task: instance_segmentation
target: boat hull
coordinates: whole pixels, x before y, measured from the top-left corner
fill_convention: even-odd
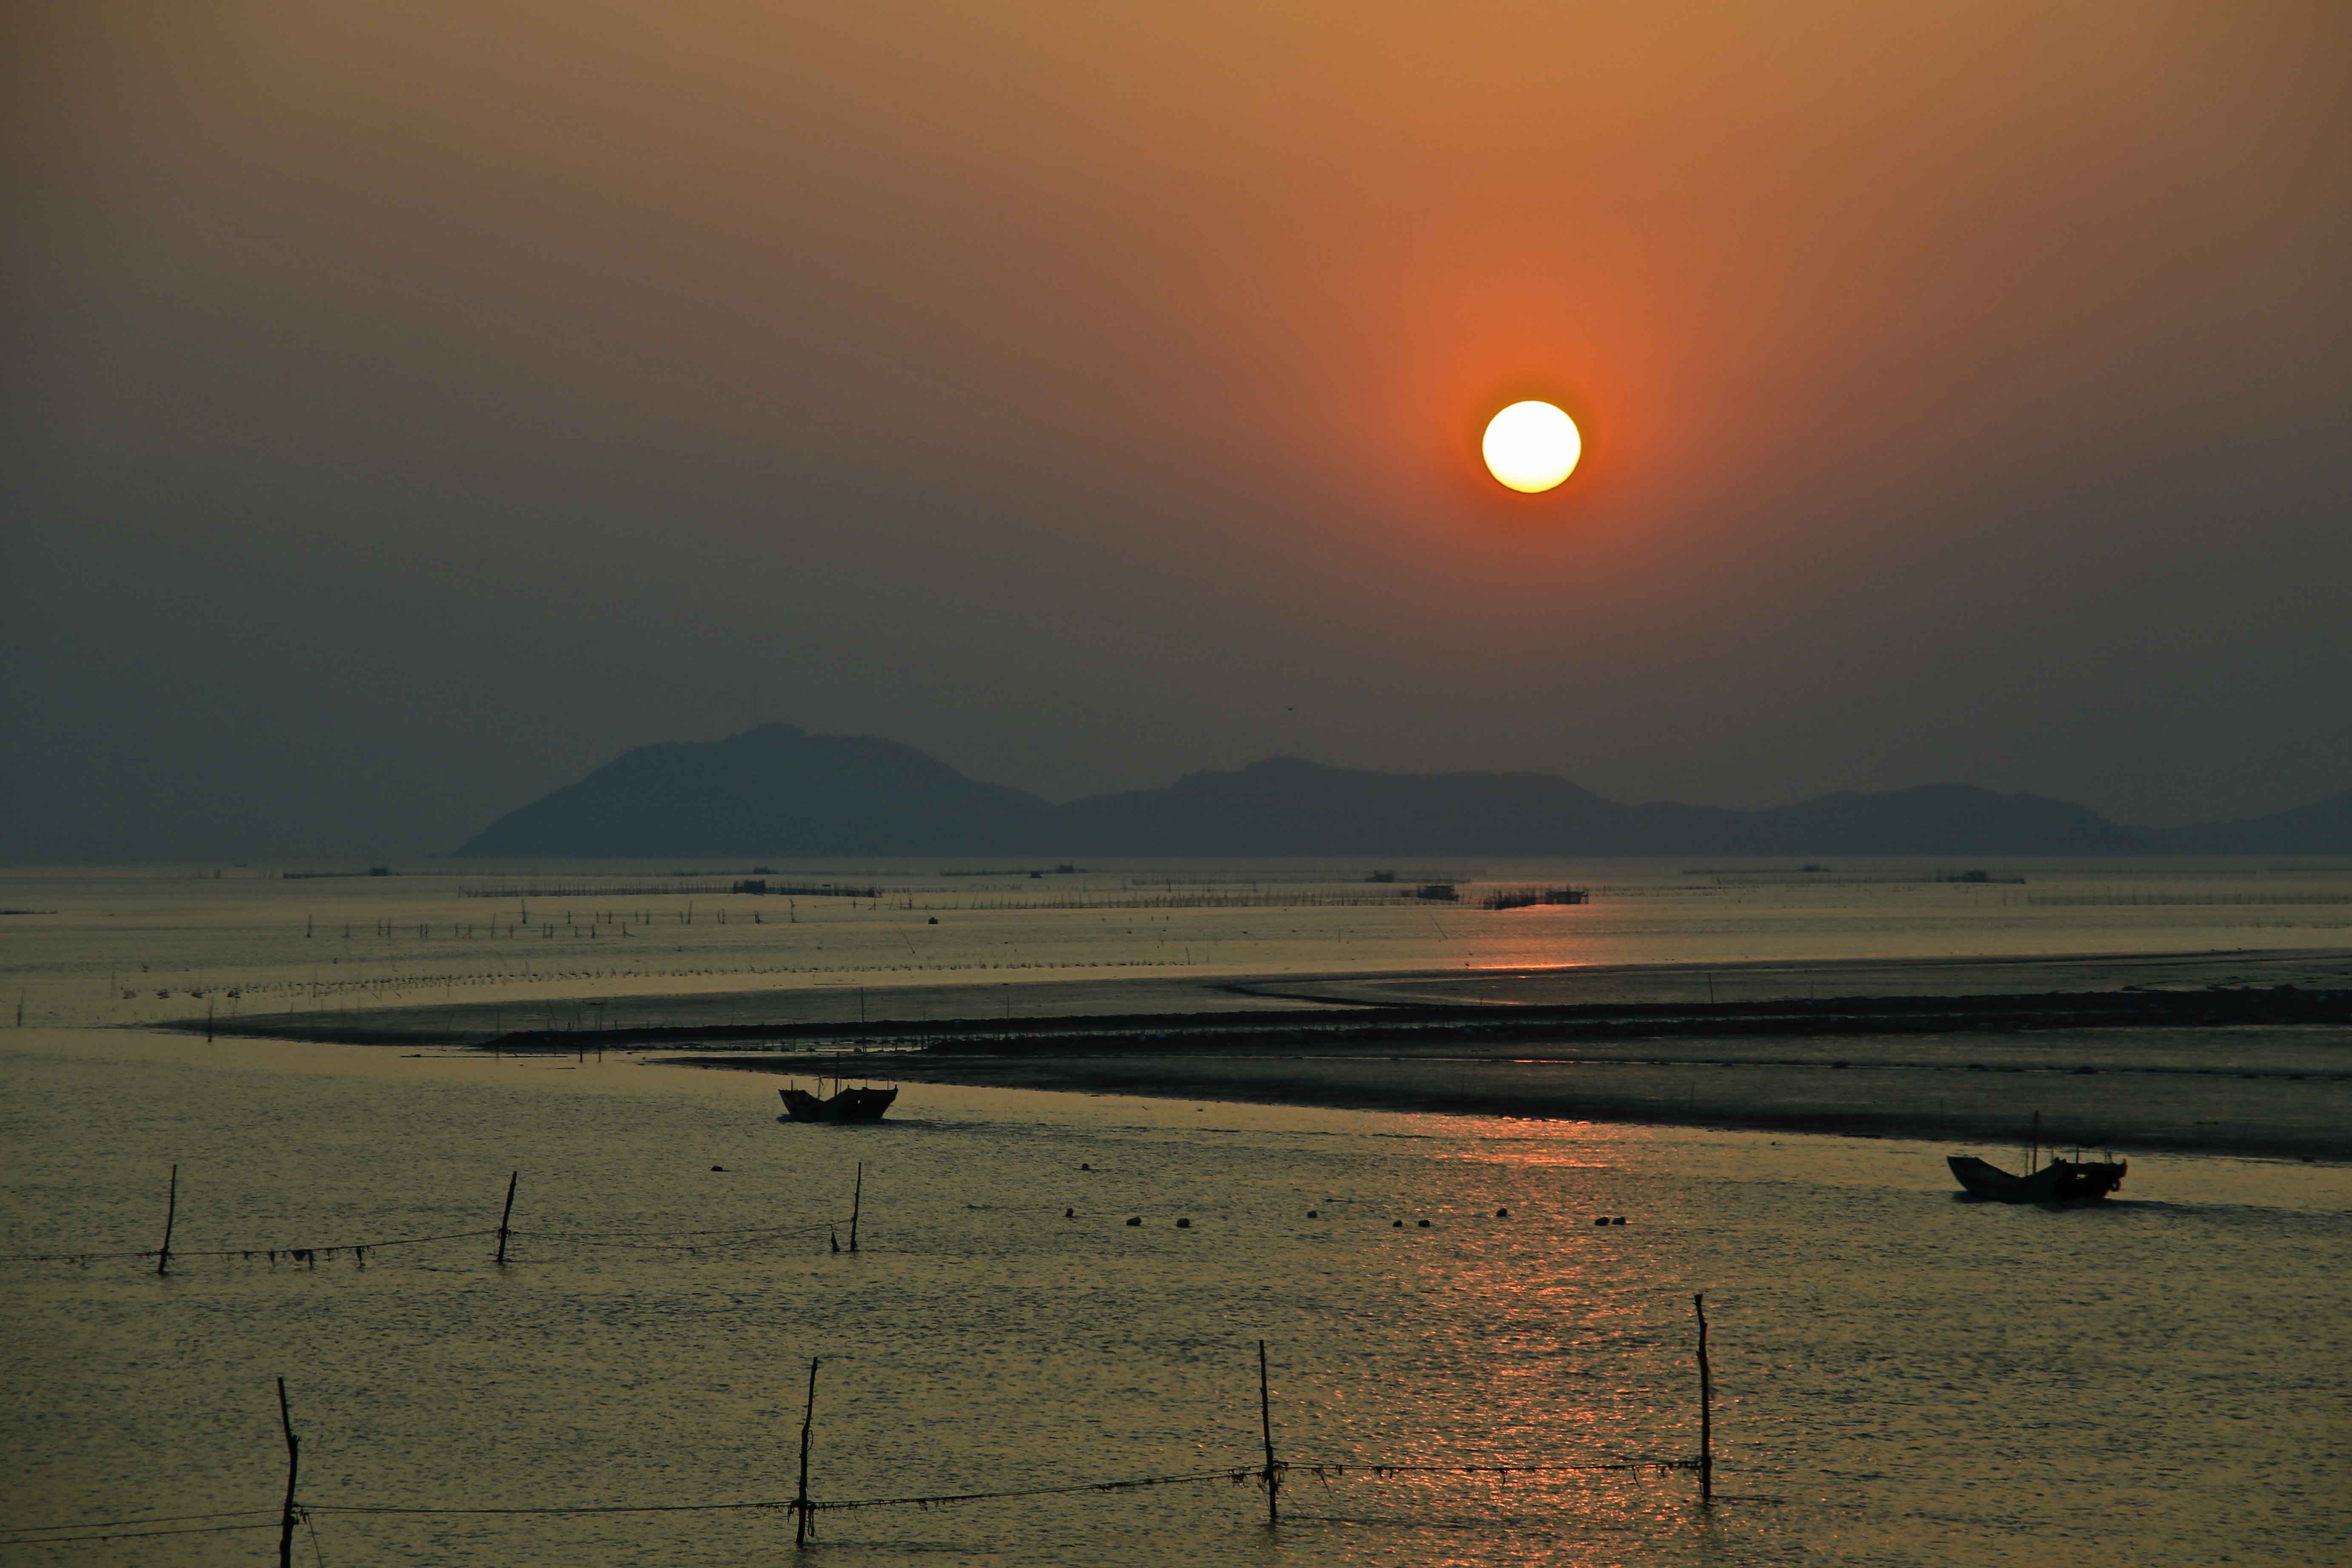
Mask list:
[[[778,1120],[805,1122],[871,1122],[880,1121],[895,1100],[898,1089],[847,1088],[826,1099],[793,1088],[779,1090],[786,1113]]]
[[[2128,1163],[2054,1161],[2028,1174],[2016,1175],[1972,1156],[1948,1155],[1949,1169],[1964,1190],[1979,1198],[2007,1203],[2077,1203],[2101,1201],[2123,1183]]]

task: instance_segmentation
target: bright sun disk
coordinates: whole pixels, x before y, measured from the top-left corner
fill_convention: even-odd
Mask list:
[[[1532,400],[1515,403],[1496,414],[1486,429],[1481,449],[1487,467],[1496,479],[1508,488],[1528,494],[1552,489],[1564,481],[1577,466],[1581,451],[1581,438],[1570,416],[1550,403]]]

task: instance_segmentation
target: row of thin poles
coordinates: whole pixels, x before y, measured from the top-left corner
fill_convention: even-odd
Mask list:
[[[175,1253],[173,1245],[176,1224],[178,1164],[170,1166],[165,1222],[159,1248],[154,1253],[157,1277],[168,1277]],[[497,1240],[494,1262],[501,1267],[508,1263],[509,1246],[516,1233],[510,1224],[518,1191],[520,1170],[510,1173],[499,1224],[491,1233]],[[862,1161],[856,1164],[853,1191],[853,1207],[848,1221],[848,1253],[859,1251],[859,1230],[862,1215]],[[299,1249],[279,1247],[278,1251],[336,1251],[347,1247],[358,1251],[385,1243],[339,1244],[336,1247]],[[203,1255],[264,1251],[269,1248],[213,1249]],[[830,1250],[843,1251],[836,1237]],[[86,1255],[60,1254],[53,1256],[67,1258]],[[145,1253],[129,1255],[142,1258]]]
[[[1707,1325],[1703,1292],[1693,1295],[1696,1331],[1696,1357],[1699,1380],[1700,1405],[1700,1443],[1698,1456],[1691,1467],[1698,1473],[1701,1504],[1712,1506],[1712,1391]],[[1268,1529],[1277,1528],[1280,1521],[1279,1493],[1287,1466],[1277,1458],[1272,1429],[1270,1380],[1266,1341],[1257,1341],[1263,1463],[1258,1474],[1265,1499]],[[816,1382],[821,1358],[812,1356],[800,1441],[798,1489],[792,1507],[796,1516],[795,1548],[805,1548],[809,1518],[817,1507],[811,1496],[809,1480]]]
[[[810,1359],[799,1445],[796,1492],[789,1507],[795,1519],[795,1550],[806,1549],[813,1516],[824,1507],[812,1497],[811,1478],[816,1389],[822,1357]],[[1696,1357],[1700,1386],[1700,1449],[1696,1462],[1675,1461],[1698,1472],[1701,1505],[1712,1507],[1712,1467],[1711,1371],[1707,1344],[1707,1331],[1703,1292],[1693,1297],[1697,1329]],[[1263,1464],[1256,1472],[1265,1495],[1267,1528],[1280,1525],[1280,1489],[1289,1466],[1278,1459],[1272,1430],[1270,1379],[1266,1342],[1257,1341]],[[289,1466],[279,1525],[278,1559],[280,1568],[291,1568],[293,1533],[303,1514],[299,1500],[299,1438],[293,1426],[285,1380],[280,1376],[276,1383]],[[881,1500],[869,1507],[894,1500],[914,1504],[935,1500]],[[571,1510],[552,1508],[516,1511],[565,1512]],[[1391,1470],[1399,1467],[1368,1467]]]
[[[1301,1468],[1319,1476],[1359,1469],[1382,1475],[1408,1472],[1465,1474],[1691,1469],[1698,1473],[1701,1506],[1712,1508],[1712,1392],[1704,1295],[1694,1295],[1700,1400],[1700,1445],[1696,1459],[1645,1459],[1505,1465],[1399,1465],[1360,1461],[1291,1463],[1278,1458],[1273,1432],[1268,1346],[1257,1342],[1262,1452],[1260,1466],[998,1491],[818,1502],[811,1490],[816,1394],[821,1358],[811,1357],[800,1436],[796,1489],[789,1503],[748,1502],[520,1507],[304,1504],[300,1500],[300,1440],[292,1422],[285,1377],[275,1380],[287,1465],[283,1501],[274,1522],[255,1520],[258,1510],[158,1518],[150,1517],[41,1527],[6,1543],[27,1544],[267,1529],[276,1526],[280,1568],[291,1568],[294,1531],[313,1513],[420,1515],[450,1514],[552,1515],[586,1513],[677,1512],[786,1508],[795,1515],[794,1548],[806,1548],[816,1513],[834,1510],[916,1506],[1256,1479],[1265,1493],[1267,1529],[1280,1526],[1280,1491],[1289,1470]],[[201,1528],[147,1531],[123,1527],[181,1523],[192,1519],[207,1521]],[[67,1536],[41,1535],[60,1529],[98,1531]],[[211,1522],[241,1515],[251,1522],[232,1524]]]

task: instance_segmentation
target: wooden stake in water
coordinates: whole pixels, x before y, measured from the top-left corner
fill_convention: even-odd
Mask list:
[[[166,1226],[159,1257],[157,1272],[160,1277],[167,1275],[171,1253],[171,1242],[175,1221],[177,1165],[171,1166]]]
[[[856,1184],[854,1188],[853,1205],[849,1234],[850,1239],[848,1250],[853,1254],[857,1253],[859,1219],[862,1207],[862,1162],[856,1165]]]
[[[796,1517],[795,1550],[804,1547],[807,1535],[810,1508],[809,1483],[809,1468],[813,1425],[814,1397],[819,1360],[812,1357],[803,1421],[801,1436],[798,1489],[793,1508]]]
[[[281,1376],[277,1380],[281,1415],[281,1425],[288,1453],[289,1466],[285,1496],[281,1517],[278,1558],[280,1568],[291,1568],[293,1533],[298,1516],[296,1499],[299,1475],[299,1439],[291,1426],[285,1380]]]
[[[506,1263],[508,1247],[510,1232],[509,1224],[514,1201],[520,1170],[510,1173],[510,1178],[498,1234],[498,1247],[495,1262],[502,1266]]]
[[[1701,1401],[1701,1442],[1698,1466],[1702,1503],[1711,1506],[1712,1491],[1711,1396],[1711,1373],[1707,1346],[1707,1331],[1703,1293],[1693,1296],[1697,1326],[1697,1343],[1696,1355],[1699,1373]]]
[[[1258,1356],[1260,1366],[1261,1416],[1265,1459],[1263,1477],[1266,1496],[1269,1529],[1278,1526],[1278,1500],[1279,1471],[1271,1437],[1269,1389],[1265,1342],[1261,1339],[1258,1342]]]

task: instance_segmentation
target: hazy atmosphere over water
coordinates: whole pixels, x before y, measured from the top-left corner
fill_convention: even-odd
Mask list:
[[[2352,1443],[2352,6],[2305,3],[1081,4],[1075,0],[36,0],[0,16],[8,279],[0,318],[0,1560],[173,1568],[742,1568],[746,1564],[1568,1568],[2344,1567]]]
[[[2058,795],[2148,825],[2278,810],[2352,785],[2352,639],[2343,610],[2352,410],[2352,16],[2338,5],[1632,6],[494,4],[12,6],[9,14],[5,707],[11,739],[0,847],[7,859],[437,851],[629,746],[784,721],[916,743],[975,776],[1066,797],[1284,752],[1359,767],[1549,769],[1613,796],[1746,805],[1948,779]],[[1552,496],[1502,493],[1478,469],[1479,422],[1523,397],[1558,402],[1584,429],[1584,466]]]

